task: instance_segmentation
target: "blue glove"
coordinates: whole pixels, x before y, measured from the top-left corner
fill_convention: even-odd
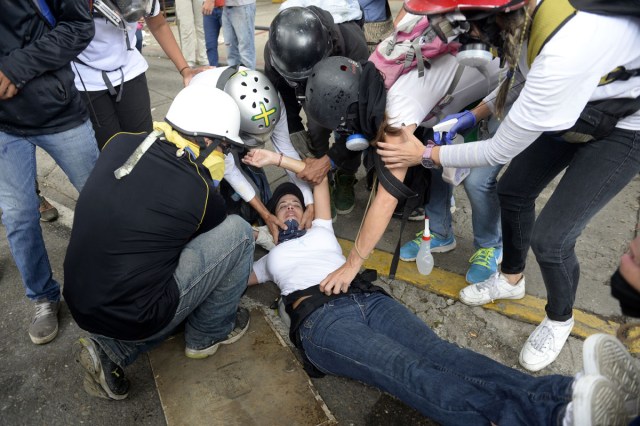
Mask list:
[[[440,145],[444,142],[445,144],[450,145],[458,132],[462,132],[472,128],[476,125],[476,119],[471,111],[465,110],[464,112],[448,115],[439,123],[456,118],[459,121],[445,134],[443,142],[440,137],[440,132],[434,132],[434,141],[436,145]]]

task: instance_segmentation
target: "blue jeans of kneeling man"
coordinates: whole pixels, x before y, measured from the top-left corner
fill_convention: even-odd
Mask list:
[[[140,353],[147,352],[165,340],[185,319],[185,341],[188,348],[199,349],[209,347],[215,341],[223,340],[234,328],[238,304],[247,284],[253,261],[254,241],[252,230],[248,223],[238,216],[232,215],[215,228],[197,237],[188,243],[183,250],[174,277],[179,288],[180,298],[173,320],[162,330],[149,338],[138,341],[125,341],[91,334],[113,362],[123,367],[132,363]]]
[[[556,375],[534,377],[503,365],[484,356],[442,340],[419,318],[393,299],[380,293],[350,294],[325,304],[310,315],[300,326],[299,333],[307,357],[321,372],[355,379],[379,388],[393,395],[431,419],[447,425],[480,425],[492,423],[502,425],[555,424],[562,419],[566,406],[571,399],[571,386],[574,378]]]

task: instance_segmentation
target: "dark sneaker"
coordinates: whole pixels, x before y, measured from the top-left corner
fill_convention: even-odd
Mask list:
[[[338,214],[347,214],[351,212],[355,205],[355,193],[354,186],[356,182],[355,174],[352,174],[339,170],[335,173],[335,182],[334,201],[336,210]]]
[[[246,332],[249,327],[250,321],[250,312],[245,308],[239,307],[237,311],[237,315],[234,329],[229,333],[225,339],[214,342],[209,346],[201,349],[195,349],[187,347],[185,349],[185,354],[188,358],[197,359],[203,359],[215,354],[219,346],[233,343],[239,340]]]
[[[78,347],[76,350],[76,361],[85,369],[84,386],[85,391],[90,395],[102,398],[116,400],[121,400],[127,398],[130,385],[129,381],[125,376],[123,369],[111,360],[95,341],[90,338],[80,338],[78,341]]]
[[[55,221],[59,216],[57,209],[52,205],[41,195],[39,195],[40,205],[39,203],[40,220],[44,222],[48,222]]]
[[[410,213],[407,220],[410,221],[421,221],[425,219],[425,211],[423,207],[417,207]],[[403,208],[399,209],[396,209],[393,214],[394,219],[395,218],[402,219],[403,213]]]
[[[59,302],[53,302],[46,299],[38,299],[35,303],[35,313],[29,329],[29,335],[33,343],[38,344],[44,344],[53,340],[58,335],[58,321],[57,317],[59,308]]]

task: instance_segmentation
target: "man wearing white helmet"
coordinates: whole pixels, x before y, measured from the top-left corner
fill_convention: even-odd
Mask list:
[[[270,139],[276,152],[291,158],[300,159],[290,140],[286,112],[280,95],[268,78],[260,72],[241,66],[239,67],[220,67],[202,72],[193,78],[190,85],[212,87],[223,90],[232,97],[240,111],[240,136],[246,148],[261,147]],[[273,240],[277,242],[279,230],[285,228],[285,224],[268,211],[264,204],[269,200],[261,200],[251,182],[243,173],[241,167],[233,153],[227,153],[225,157],[225,172],[224,177],[236,193],[258,213],[267,226]],[[287,171],[290,180],[298,186],[302,192],[306,209],[300,228],[309,228],[314,216],[312,191],[308,183],[297,177],[295,173]],[[259,233],[257,243],[266,248],[272,247],[273,243],[265,231],[255,228]]]
[[[127,398],[129,385],[122,368],[133,362],[138,355],[164,340],[179,324],[185,323],[185,355],[191,358],[205,358],[215,353],[219,345],[233,343],[245,333],[249,325],[249,312],[237,306],[245,288],[253,260],[254,242],[250,226],[238,216],[226,216],[225,203],[217,189],[225,168],[223,151],[242,142],[239,136],[240,118],[238,107],[228,94],[214,88],[188,86],[178,93],[167,114],[164,123],[156,123],[151,134],[118,133],[106,145],[78,200],[72,233],[64,264],[65,274],[64,296],[75,321],[91,335],[79,339],[76,359],[85,370],[85,390],[94,396],[118,400]]]

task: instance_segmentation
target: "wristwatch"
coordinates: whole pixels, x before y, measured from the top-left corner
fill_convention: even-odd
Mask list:
[[[438,168],[438,167],[435,163],[431,157],[432,150],[435,145],[433,142],[429,142],[426,146],[424,151],[422,155],[421,164],[424,167],[430,169],[434,168]]]

